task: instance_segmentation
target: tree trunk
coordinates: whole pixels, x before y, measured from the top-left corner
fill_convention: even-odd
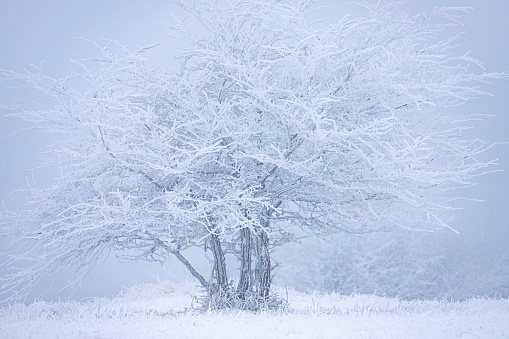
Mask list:
[[[229,287],[228,282],[224,252],[223,252],[219,238],[217,234],[211,234],[210,239],[211,237],[211,247],[214,257],[214,262],[217,281],[217,285],[221,293],[222,292],[227,291]]]
[[[251,286],[251,233],[250,229],[246,227],[241,230],[241,258],[240,279],[237,290],[239,295],[243,296],[250,290]]]
[[[271,216],[274,211],[272,207],[265,208],[264,219],[261,226],[257,233],[257,253],[258,257],[257,266],[255,272],[256,273],[257,291],[260,297],[265,298],[269,296],[271,284],[271,261],[269,247],[269,237],[266,230],[269,229]],[[282,201],[278,201],[273,208],[278,208],[282,203]]]
[[[201,274],[199,274],[196,270],[185,257],[182,256],[179,251],[170,251],[170,253],[171,253],[176,256],[176,257],[189,271],[201,284],[203,287],[207,288],[208,284]]]
[[[271,267],[270,254],[268,246],[268,235],[265,230],[260,230],[257,236],[257,245],[258,259],[256,273],[257,271],[257,290],[260,297],[265,298],[269,296],[271,280]]]

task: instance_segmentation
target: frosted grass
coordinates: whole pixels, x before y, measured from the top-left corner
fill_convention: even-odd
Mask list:
[[[113,299],[93,299],[80,301],[36,302],[29,305],[15,304],[0,309],[0,338],[199,338],[205,335],[209,338],[406,338],[460,338],[509,338],[509,299],[476,298],[461,302],[441,300],[418,300],[410,301],[371,295],[307,294],[279,287],[277,293],[288,298],[291,308],[279,312],[217,311],[199,311],[196,298],[202,291],[192,283],[177,284],[167,281],[158,283],[135,286]]]

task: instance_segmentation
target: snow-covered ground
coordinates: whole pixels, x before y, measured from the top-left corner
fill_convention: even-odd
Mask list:
[[[200,295],[200,289],[191,283],[179,284],[166,281],[161,283],[136,286],[114,299],[97,299],[81,301],[51,302],[36,302],[27,306],[18,304],[0,309],[0,338],[204,338],[421,338],[509,338],[509,299],[494,299],[478,298],[462,302],[440,301],[407,301],[370,295],[305,294],[279,287],[279,294],[289,300],[292,309],[279,312],[264,312],[258,313],[234,311],[211,311],[203,313],[196,310],[196,296]]]

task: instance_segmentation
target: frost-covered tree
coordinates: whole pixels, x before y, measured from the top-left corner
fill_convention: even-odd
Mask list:
[[[434,36],[456,20],[457,9],[440,9],[413,17],[396,13],[393,4],[369,7],[369,15],[362,19],[343,19],[330,23],[308,21],[313,5],[306,1],[176,1],[202,24],[205,34],[193,35],[179,22],[173,32],[192,46],[180,53],[181,70],[147,69],[141,50],[133,53],[115,45],[98,47],[99,57],[76,63],[82,70],[73,77],[55,80],[39,72],[3,72],[4,79],[23,81],[52,97],[57,104],[49,110],[23,110],[16,115],[60,136],[60,143],[51,150],[62,174],[58,184],[46,189],[28,188],[28,199],[19,210],[4,212],[2,234],[20,242],[11,257],[13,263],[27,260],[33,263],[4,278],[3,292],[21,299],[46,273],[66,267],[76,267],[85,274],[101,254],[115,248],[134,260],[164,261],[172,256],[180,260],[209,292],[209,296],[227,302],[266,302],[271,289],[271,250],[305,232],[322,235],[340,232],[362,233],[399,228],[431,229],[449,227],[458,188],[472,185],[470,180],[494,163],[477,157],[488,147],[480,141],[463,136],[467,116],[449,114],[447,109],[484,93],[476,86],[487,79],[504,78],[504,74],[474,73],[468,68],[479,64],[465,55],[454,55],[455,38],[439,41]],[[214,260],[210,277],[204,277],[183,257],[182,250],[202,245]],[[225,253],[233,253],[239,258],[240,271],[237,285],[232,284],[226,272]]]
[[[488,245],[484,237],[476,237],[463,228],[460,235],[449,232],[409,232],[405,230],[396,230],[389,232],[379,232],[368,234],[334,234],[327,239],[307,238],[297,243],[278,249],[274,254],[275,259],[285,258],[284,265],[277,272],[276,282],[286,284],[303,291],[335,292],[346,295],[357,294],[375,294],[404,299],[445,299],[464,300],[477,296],[491,296],[495,295],[505,297],[509,296],[509,253]]]

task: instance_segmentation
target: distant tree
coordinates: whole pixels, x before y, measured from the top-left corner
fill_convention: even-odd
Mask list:
[[[334,292],[346,295],[357,294],[375,294],[403,299],[445,299],[464,300],[477,296],[509,296],[509,253],[486,244],[486,238],[462,228],[460,235],[449,232],[411,232],[404,230],[395,230],[391,232],[379,232],[368,234],[335,234],[326,239],[308,238],[280,249],[274,255],[277,259],[284,258],[284,264],[278,269],[276,281],[302,291]]]
[[[206,289],[217,306],[241,305],[252,309],[269,299],[272,269],[270,250],[293,239],[301,231],[322,235],[340,232],[362,233],[399,228],[431,229],[449,227],[458,188],[472,185],[470,180],[494,163],[477,157],[488,147],[477,139],[468,139],[463,133],[468,117],[450,114],[444,109],[483,94],[476,84],[506,75],[470,72],[469,65],[479,63],[465,55],[453,55],[454,38],[436,42],[433,37],[446,26],[436,21],[456,21],[455,10],[438,9],[415,17],[393,14],[394,4],[370,7],[368,17],[361,19],[342,19],[333,23],[308,23],[311,2],[277,1],[175,1],[194,15],[207,31],[200,36],[193,36],[180,24],[174,32],[192,46],[180,54],[181,71],[148,70],[140,51],[133,53],[114,45],[98,46],[100,57],[77,63],[83,71],[67,79],[54,79],[37,72],[2,72],[5,80],[22,80],[55,99],[56,107],[46,110],[26,110],[16,114],[44,130],[62,135],[61,143],[52,149],[62,174],[58,185],[46,189],[28,188],[29,197],[19,210],[3,212],[3,234],[23,244],[11,256],[13,262],[28,260],[34,263],[4,278],[3,292],[22,299],[46,273],[73,266],[85,274],[101,254],[111,249],[122,250],[133,260],[164,261],[172,255],[182,262]],[[202,245],[214,259],[211,277],[205,278],[182,255],[183,249]],[[240,265],[240,276],[235,287],[227,276],[225,253],[237,254]]]

